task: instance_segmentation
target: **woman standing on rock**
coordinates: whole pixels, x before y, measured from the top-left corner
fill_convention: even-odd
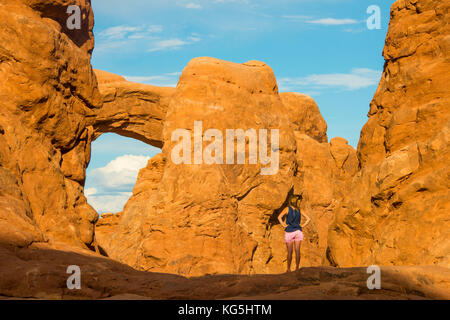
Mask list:
[[[300,253],[301,241],[303,241],[303,233],[302,231],[304,227],[310,223],[310,217],[304,213],[301,212],[300,207],[302,196],[292,195],[289,200],[289,206],[286,208],[279,214],[278,219],[280,223],[285,229],[285,240],[287,248],[287,272],[290,272],[291,266],[293,247],[295,243],[296,261],[296,270],[299,269],[300,261]],[[301,214],[306,218],[306,222],[301,225]],[[286,219],[286,223],[282,220],[285,215],[287,215]]]

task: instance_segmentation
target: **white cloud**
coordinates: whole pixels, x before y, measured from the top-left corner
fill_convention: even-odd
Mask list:
[[[178,79],[181,74],[180,72],[175,72],[171,73],[167,73],[162,75],[140,76],[132,76],[124,75],[123,77],[127,80],[133,82],[141,83],[159,86],[168,87],[176,87],[177,83],[178,83]]]
[[[356,24],[358,23],[358,21],[353,19],[344,19],[326,18],[322,18],[324,19],[310,20],[305,22],[312,24],[317,24],[329,26],[343,25]]]
[[[133,26],[121,25],[108,28],[99,32],[96,36],[96,41],[95,52],[103,52],[127,48],[133,48],[136,43],[146,41],[154,41],[158,39],[158,35],[163,31],[163,27],[160,25],[149,25]]]
[[[137,27],[123,26],[114,26],[116,27],[111,27],[100,32],[98,36],[110,39],[122,39],[129,33],[134,32],[139,29]]]
[[[248,4],[252,1],[248,0],[214,0],[213,3],[227,4],[228,3],[237,3]]]
[[[95,188],[87,188],[86,190],[85,188],[84,194],[85,192],[85,196],[92,196],[96,194],[97,194],[98,190]]]
[[[104,189],[121,190],[121,191],[126,188],[134,186],[136,182],[137,176],[140,169],[146,166],[150,157],[145,156],[127,155],[123,155],[109,162],[105,167],[94,169],[89,173],[91,177],[96,180],[97,184]]]
[[[186,8],[191,9],[199,9],[197,10],[204,8],[199,4],[195,3],[191,2],[192,3],[187,3],[185,6]]]
[[[128,38],[134,39],[132,38],[148,37],[155,33],[159,33],[163,31],[163,27],[159,25],[151,25],[149,26],[145,25],[139,26],[135,26],[119,25],[121,26],[116,26],[108,28],[98,33],[98,37],[110,40],[116,40]]]
[[[163,27],[160,25],[150,25],[147,29],[148,32],[155,33],[159,33],[163,31]]]
[[[312,19],[312,17],[303,15],[284,15],[281,17],[285,19],[296,20],[307,20]]]
[[[353,28],[349,27],[350,28],[346,28],[341,31],[343,31],[348,33],[352,33],[355,34],[363,32],[367,30],[366,28],[362,27]]]
[[[314,74],[305,77],[295,78],[280,78],[279,83],[280,91],[299,91],[325,89],[338,89],[351,91],[377,85],[381,77],[381,71],[374,70],[366,68],[354,68],[350,73]]]
[[[200,35],[193,33],[184,39],[181,39],[177,37],[171,38],[166,36],[162,38],[161,34],[164,30],[163,26],[159,25],[147,25],[135,26],[121,25],[108,28],[99,32],[96,36],[97,43],[95,49],[97,53],[102,53],[119,49],[124,51],[137,50],[141,51],[154,52],[166,50],[177,50],[184,46],[201,41],[202,39]]]
[[[147,51],[152,52],[166,50],[174,50],[178,49],[183,46],[189,44],[189,42],[181,40],[177,38],[173,38],[175,39],[170,39],[158,41],[154,43],[152,48]]]
[[[312,19],[314,18],[309,16],[303,15],[284,15],[281,17],[288,20],[297,21],[301,21],[306,23],[313,24],[328,26],[332,26],[351,25],[360,23],[361,22],[354,19],[346,18],[340,19],[332,18],[328,18]]]
[[[138,174],[140,169],[146,166],[150,157],[133,155],[123,155],[109,162],[106,166],[88,171],[88,182],[90,187],[85,189],[85,195],[89,203],[99,212],[120,212],[131,195],[131,191],[136,183]]]
[[[184,46],[197,42],[198,42],[202,40],[200,36],[200,35],[193,33],[185,40],[184,40],[177,38],[163,40],[157,41],[152,43],[152,47],[147,51],[149,52],[153,52],[167,50],[177,50]]]
[[[110,195],[105,194],[101,195],[96,195],[86,196],[90,205],[94,207],[100,214],[105,213],[117,213],[123,210],[124,206],[131,196],[133,194],[130,192],[120,192],[122,193],[117,193]]]
[[[122,48],[124,48],[128,47],[128,41],[115,41],[111,39],[107,41],[97,41],[97,43],[95,47],[95,52],[98,53],[106,52]]]
[[[191,36],[187,38],[189,41],[193,42],[197,42],[201,41],[201,39],[198,35],[194,34],[191,35]]]
[[[174,72],[172,73],[168,73],[165,75],[172,76],[179,76],[183,73],[179,72]]]

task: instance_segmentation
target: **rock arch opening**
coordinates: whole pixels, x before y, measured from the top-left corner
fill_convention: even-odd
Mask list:
[[[100,216],[106,213],[111,213],[115,214],[121,212],[125,204],[131,196],[140,169],[144,168],[152,157],[161,152],[161,149],[149,145],[137,140],[125,137],[112,133],[107,133],[102,135],[91,144],[91,160],[86,172],[85,194],[89,204],[93,206]]]

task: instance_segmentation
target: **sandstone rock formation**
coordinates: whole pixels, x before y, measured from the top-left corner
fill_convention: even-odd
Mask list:
[[[450,1],[419,0],[414,1],[397,1],[392,6],[391,19],[384,52],[386,62],[382,78],[370,107],[369,120],[362,130],[358,150],[358,157],[361,163],[361,169],[351,183],[351,188],[336,212],[336,221],[330,230],[329,241],[329,260],[336,266],[349,266],[373,264],[388,265],[436,264],[450,267],[450,225],[449,221],[450,203],[450,149],[450,93],[449,89],[450,71]]]
[[[94,225],[98,218],[97,213],[87,202],[83,191],[87,166],[90,160],[91,142],[104,132],[117,132],[123,135],[130,136],[161,147],[162,123],[166,106],[165,99],[171,95],[172,88],[159,88],[126,82],[123,78],[104,73],[99,76],[102,95],[98,91],[96,77],[89,62],[94,43],[92,30],[93,24],[93,15],[90,1],[30,1],[7,0],[0,2],[0,44],[0,83],[0,179],[2,183],[0,195],[0,244],[6,246],[23,247],[35,242],[58,242],[80,247],[92,246],[94,236]],[[69,30],[66,25],[68,5],[77,4],[81,9],[83,16],[81,30]],[[113,87],[108,86],[112,82],[119,83]],[[119,100],[121,108],[115,108]]]
[[[285,112],[288,112],[290,119],[294,126],[294,130],[307,135],[319,142],[328,142],[327,131],[327,125],[321,114],[317,105],[312,98],[304,94],[284,92],[279,94],[285,107]]]
[[[112,235],[112,243],[104,246],[109,256],[143,270],[171,272],[189,275],[199,275],[209,273],[236,273],[265,272],[272,257],[272,248],[269,243],[270,233],[269,220],[285,201],[288,193],[292,188],[296,168],[295,157],[295,140],[289,117],[283,112],[284,106],[279,96],[276,81],[271,69],[262,62],[250,62],[242,65],[209,58],[198,58],[190,62],[183,72],[175,93],[170,102],[163,129],[164,145],[162,154],[150,162],[148,167],[141,172],[133,197],[126,206],[118,227],[118,231]],[[246,139],[246,165],[236,164],[175,164],[171,157],[172,149],[178,142],[172,140],[172,133],[177,129],[193,130],[194,121],[203,121],[203,132],[212,128],[219,130],[225,136],[226,129],[280,129],[279,174],[262,176],[260,164],[249,164],[250,140]],[[210,144],[203,141],[203,148]],[[224,160],[227,151],[224,145]],[[278,246],[283,245],[281,238]]]
[[[166,88],[128,82],[122,77],[96,69],[96,73],[99,85],[99,89],[103,99],[103,105],[96,113],[94,119],[95,138],[106,132],[113,132],[128,137],[136,139],[159,148],[163,147],[163,139],[162,134],[163,124],[167,110],[169,101],[175,90],[174,88]]]
[[[307,228],[304,233],[308,235],[308,240],[303,243],[302,254],[307,260],[303,262],[308,266],[317,266],[328,263],[325,260],[327,246],[328,230],[330,225],[334,219],[334,212],[347,191],[351,187],[350,183],[351,179],[358,169],[358,161],[355,150],[348,143],[345,139],[339,138],[334,138],[328,143],[321,143],[304,134],[296,131],[297,152],[296,154],[299,171],[296,181],[296,193],[303,194],[305,208],[312,220],[311,224],[314,228]],[[278,236],[282,237],[281,231]],[[283,250],[280,254],[284,254]]]
[[[156,298],[331,298],[449,298],[450,234],[449,222],[449,102],[450,2],[434,0],[398,0],[392,6],[391,21],[384,51],[386,62],[383,76],[370,108],[369,120],[362,130],[357,153],[343,138],[334,138],[328,144],[327,127],[315,102],[306,95],[279,92],[271,67],[257,60],[239,64],[209,58],[195,58],[184,70],[176,89],[131,83],[119,76],[101,71],[93,72],[90,61],[93,44],[93,14],[89,0],[1,0],[0,7],[0,296],[46,298],[109,298],[117,296]],[[84,181],[90,157],[91,142],[105,132],[113,132],[140,140],[163,149],[140,173],[131,198],[120,215],[109,215],[97,222],[98,215],[84,197]],[[182,128],[193,134],[194,121],[202,121],[203,131],[213,128],[224,134],[227,129],[280,129],[280,146],[269,143],[268,156],[275,150],[280,150],[279,169],[276,175],[263,175],[261,170],[267,165],[249,163],[250,138],[245,139],[246,164],[175,164],[171,154],[178,141],[172,141],[173,132]],[[194,279],[134,270],[121,262],[140,270],[181,274],[189,276],[222,273],[246,274],[283,272],[285,256],[283,231],[276,218],[292,192],[304,195],[304,208],[313,220],[305,231],[302,266],[420,265],[425,264],[439,266],[383,268],[383,291],[367,292],[365,268],[341,269],[326,267],[307,268],[291,274],[272,276],[207,276]],[[65,287],[66,267],[73,264],[82,266],[87,285],[81,292],[69,292]],[[68,30],[66,7],[75,3],[82,8],[83,24],[81,30]],[[193,147],[206,148],[211,142],[196,143],[191,134],[188,139]],[[238,156],[245,152],[233,149],[231,154]]]
[[[45,241],[62,242],[77,246],[86,246],[92,243],[97,212],[87,203],[83,193],[85,171],[90,155],[90,145],[93,135],[88,118],[102,104],[97,90],[96,79],[90,64],[94,42],[92,30],[93,16],[90,1],[81,0],[76,2],[80,7],[84,16],[81,29],[73,31],[67,29],[66,22],[68,1],[29,0],[25,1],[3,0],[0,4],[0,179],[0,242],[1,246],[26,247],[32,243]]]
[[[240,65],[214,59],[201,58],[192,61],[184,71],[174,97],[170,104],[165,122],[174,121],[175,125],[165,127],[165,132],[170,133],[176,128],[190,128],[195,120],[212,123],[206,128],[239,128],[237,119],[246,119],[251,115],[257,114],[257,107],[242,109],[235,96],[243,96],[245,101],[251,101],[252,96],[247,94],[265,88],[287,116],[282,124],[286,129],[283,134],[295,134],[293,144],[297,154],[291,161],[292,170],[287,177],[292,181],[282,192],[262,189],[264,179],[259,173],[259,167],[254,167],[249,179],[245,167],[226,165],[223,171],[219,165],[196,165],[192,174],[190,166],[171,164],[171,147],[170,134],[166,134],[164,152],[150,160],[148,166],[141,170],[132,197],[128,202],[120,219],[108,217],[105,221],[100,220],[96,227],[97,240],[100,250],[112,258],[144,270],[168,271],[189,275],[209,273],[220,273],[218,266],[222,266],[223,272],[242,273],[263,272],[267,273],[282,272],[286,255],[283,240],[283,230],[276,219],[277,213],[284,207],[289,191],[305,195],[305,208],[313,220],[306,232],[307,238],[303,247],[303,266],[322,265],[326,250],[328,227],[334,217],[333,210],[341,194],[342,184],[356,172],[358,164],[355,150],[343,139],[334,139],[328,145],[326,133],[326,124],[314,100],[302,94],[290,93],[280,94],[282,106],[275,90],[276,86],[271,70],[264,63],[252,62]],[[250,87],[249,79],[272,79],[266,86],[263,82]],[[171,241],[180,232],[190,238],[192,232],[197,236],[193,239]],[[235,245],[231,239],[236,232],[243,243],[250,241],[251,245]],[[264,198],[274,201],[278,196],[278,203],[264,210]],[[236,268],[234,258],[253,254]],[[205,242],[220,248],[215,250],[197,248],[199,244],[206,246]],[[261,117],[266,117],[271,106],[265,101],[266,109],[259,110]],[[251,120],[243,129],[258,127],[257,121]],[[194,211],[197,218],[209,222],[197,224],[190,210]],[[162,201],[170,185],[171,200]],[[250,197],[235,195],[231,192],[246,194],[249,190],[254,194]],[[225,122],[223,114],[239,115]],[[232,207],[218,216],[218,208]],[[250,180],[243,191],[240,181]],[[272,108],[273,116],[277,121],[278,112]],[[185,103],[175,100],[181,95]],[[282,186],[284,182],[278,177],[276,181]],[[153,212],[152,206],[162,208]],[[237,220],[238,233],[234,222],[227,222]],[[212,92],[206,96],[197,93]],[[172,256],[179,257],[175,264]],[[172,202],[181,202],[177,206],[173,206]],[[224,86],[222,91],[214,87]],[[215,193],[211,193],[212,187],[216,188]],[[259,249],[263,258],[258,258]],[[231,90],[225,86],[231,83]],[[187,174],[187,179],[179,179]],[[199,209],[196,204],[202,204]]]
[[[283,230],[276,219],[277,215],[284,207],[289,194],[293,192],[305,195],[304,207],[313,220],[306,231],[307,239],[303,246],[303,266],[322,265],[327,247],[328,226],[334,218],[333,210],[345,189],[345,183],[358,169],[356,151],[342,138],[333,139],[328,145],[327,126],[314,100],[307,96],[295,93],[278,93],[272,70],[262,62],[253,61],[241,65],[209,58],[194,59],[186,68],[169,105],[165,121],[163,153],[153,158],[140,173],[132,197],[128,202],[120,219],[97,224],[97,242],[101,250],[112,258],[140,269],[195,275],[210,273],[274,273],[283,271],[286,254],[283,239]],[[203,121],[204,130],[211,128],[222,130],[237,128],[282,128],[281,137],[288,140],[280,145],[281,154],[287,151],[287,165],[282,159],[280,168],[287,166],[287,170],[272,177],[262,177],[259,166],[226,165],[175,165],[171,159],[171,152],[175,143],[171,141],[171,133],[177,128],[192,128],[193,121]],[[180,240],[176,234],[186,235]],[[120,84],[109,83],[110,88]]]

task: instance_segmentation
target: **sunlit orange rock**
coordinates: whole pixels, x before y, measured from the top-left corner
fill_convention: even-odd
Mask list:
[[[450,203],[449,165],[450,117],[450,36],[450,5],[449,1],[427,0],[412,1],[397,1],[392,5],[391,20],[384,51],[386,62],[382,78],[370,107],[369,119],[362,130],[358,150],[358,157],[361,162],[361,169],[352,181],[351,187],[336,212],[336,223],[330,228],[329,243],[329,259],[332,264],[340,266],[353,266],[369,264],[400,265],[434,264],[450,267],[450,227],[449,223]]]
[[[163,129],[163,153],[157,158],[150,161],[149,166],[141,171],[132,199],[126,205],[116,233],[111,236],[115,243],[108,245],[107,252],[110,257],[144,270],[172,272],[189,275],[197,275],[209,273],[236,273],[267,272],[272,268],[283,269],[282,263],[270,264],[272,253],[284,245],[281,238],[274,249],[270,244],[271,230],[281,226],[270,226],[269,221],[277,210],[283,205],[289,192],[292,188],[296,165],[295,158],[295,141],[291,123],[278,92],[276,80],[270,67],[260,62],[237,64],[210,58],[198,58],[190,62],[183,72],[176,90],[170,102]],[[173,131],[179,129],[193,129],[194,121],[203,121],[203,131],[213,128],[225,133],[225,129],[279,129],[280,144],[279,169],[276,175],[261,175],[262,164],[249,164],[248,152],[245,165],[235,164],[175,164],[171,157],[172,148],[177,144],[170,139]],[[160,174],[151,174],[149,170],[157,170]],[[145,192],[141,186],[147,183]]]
[[[102,96],[103,104],[101,108],[96,112],[94,120],[95,138],[106,132],[113,132],[128,137],[136,139],[159,148],[163,145],[162,131],[165,118],[170,100],[175,91],[174,88],[153,86],[129,82],[122,77],[100,70],[95,70],[99,84],[99,89]]]
[[[94,43],[92,30],[93,24],[93,15],[90,1],[77,1],[84,15],[83,23],[80,30],[68,30],[66,26],[67,14],[67,1],[17,1],[7,0],[0,3],[0,168],[0,180],[2,184],[0,195],[0,244],[6,246],[25,247],[34,242],[53,241],[84,247],[92,243],[97,213],[87,203],[83,193],[86,166],[89,160],[93,130],[88,119],[101,104],[96,78],[89,63]]]
[[[312,98],[296,93],[279,93],[273,70],[263,62],[255,61],[239,64],[206,57],[192,60],[185,69],[176,88],[164,88],[128,82],[123,77],[102,71],[93,71],[90,62],[93,45],[93,16],[90,0],[75,1],[82,8],[83,22],[80,30],[69,30],[66,25],[68,0],[3,0],[0,7],[0,296],[57,299],[129,297],[164,298],[328,298],[332,297],[351,298],[429,298],[448,299],[450,255],[449,200],[450,83],[449,2],[433,0],[397,1],[392,5],[391,20],[384,53],[386,65],[356,152],[342,137],[328,140],[325,121]],[[162,148],[162,153],[152,158],[140,173],[132,196],[121,214],[106,214],[101,220],[84,196],[84,184],[93,141],[105,132],[114,132]],[[195,121],[201,121],[204,129],[280,129],[279,166],[275,175],[262,175],[262,164],[175,164],[171,156],[173,148],[172,133],[178,129],[192,130]],[[244,275],[186,278],[180,276],[140,271],[153,271],[185,275],[279,273],[285,271],[285,248],[282,229],[276,218],[291,193],[302,193],[304,200],[302,207],[312,218],[302,246],[302,266],[315,266],[291,274],[248,277]],[[367,276],[365,265],[396,265],[382,268],[386,291],[369,292],[365,284]],[[67,265],[81,265],[87,286],[78,292],[69,292],[65,285]],[[321,266],[329,264],[352,269],[338,269]],[[209,144],[202,140],[202,150]]]

